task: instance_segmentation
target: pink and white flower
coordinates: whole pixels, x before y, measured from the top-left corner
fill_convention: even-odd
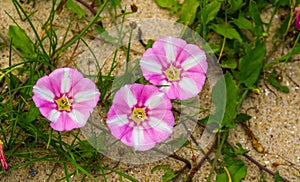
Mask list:
[[[206,58],[205,52],[197,46],[192,44],[187,44],[185,40],[179,38],[173,37],[168,36],[155,41],[152,47],[147,50],[143,55],[140,61],[140,66],[142,70],[144,77],[154,85],[162,85],[161,90],[165,92],[171,100],[172,99],[185,100],[194,97],[201,91],[203,86],[206,79],[206,74],[208,66]]]
[[[70,130],[77,128],[83,127],[86,123],[90,115],[97,103],[100,95],[99,91],[93,81],[87,78],[84,78],[82,74],[76,70],[71,68],[60,68],[53,71],[49,76],[45,76],[39,79],[36,84],[33,88],[33,94],[34,92],[33,100],[35,104],[39,109],[42,115],[51,121],[51,127],[55,130],[59,131]]]
[[[172,134],[174,123],[174,117],[171,111],[172,106],[168,97],[156,87],[151,85],[132,84],[123,86],[114,96],[113,103],[109,111],[106,123],[112,135],[123,142],[125,144],[132,147],[138,151],[144,151],[153,148],[158,143],[166,140]]]

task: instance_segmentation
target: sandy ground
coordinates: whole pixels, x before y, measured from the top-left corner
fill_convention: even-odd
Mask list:
[[[277,91],[272,86],[265,84],[262,80],[259,86],[261,94],[251,94],[244,102],[240,111],[252,115],[252,119],[249,122],[249,126],[257,137],[266,151],[262,154],[253,149],[250,139],[240,127],[236,130],[232,130],[229,141],[232,143],[241,143],[243,147],[249,150],[249,155],[251,156],[273,171],[278,170],[282,176],[292,181],[300,181],[300,139],[299,122],[300,114],[299,110],[300,106],[299,83],[300,85],[300,62],[295,61],[287,64],[282,70],[283,84],[289,87],[291,93],[285,94]],[[48,162],[38,162],[28,166],[24,166],[17,170],[8,172],[0,176],[0,181],[54,181],[64,176],[63,169],[61,165]],[[156,162],[140,165],[135,165],[119,164],[118,168],[130,175],[141,181],[161,181],[161,176],[164,174],[160,171],[151,174],[151,169],[158,165],[169,165],[173,169],[180,169],[184,164],[168,157]],[[169,12],[163,9],[158,8],[154,2],[149,0],[145,1],[140,0],[132,1],[127,0],[123,2],[123,7],[129,10],[131,2],[134,2],[138,8],[137,14],[128,15],[127,20],[140,20],[146,18],[159,18],[176,22],[177,16],[170,16]],[[0,33],[8,41],[8,25],[14,24],[6,13],[14,17],[23,29],[33,38],[34,34],[27,23],[20,20],[11,1],[0,0]],[[43,0],[36,0],[33,7],[33,2],[24,5],[28,13],[36,11],[31,18],[33,22],[37,27],[38,32],[41,32],[41,26],[47,16],[51,6],[51,2]],[[65,29],[68,23],[70,12],[64,9],[56,18],[55,23],[58,35],[62,36]],[[248,167],[247,175],[244,181],[259,181],[262,172],[252,163],[246,160]],[[195,177],[195,181],[205,181],[210,169],[210,165],[207,162],[197,173]],[[0,66],[3,68],[8,67],[9,47],[0,48]],[[191,161],[192,154],[190,150],[186,149],[181,149],[175,153]],[[103,25],[108,29],[111,25],[111,21],[107,12],[104,13]],[[27,160],[26,159],[10,158],[9,163],[10,166],[16,165]],[[72,28],[77,31],[84,26],[87,22],[83,20],[79,20],[78,26],[74,24]],[[60,60],[59,66],[63,66],[72,51],[68,51]],[[113,173],[108,175],[109,181],[119,181],[120,177]],[[20,62],[21,58],[15,53],[12,54],[12,63]],[[102,163],[105,165],[114,166],[117,162],[107,159]],[[282,47],[282,51],[278,51],[274,58],[286,53],[287,47]],[[200,140],[201,129],[197,128],[194,132],[195,137]],[[78,181],[81,175],[76,175],[69,180],[72,181]],[[77,56],[73,62],[79,64],[81,56]],[[273,181],[270,175],[265,174],[266,181]],[[33,178],[29,174],[33,168],[36,173]],[[203,155],[199,153],[195,153],[199,161]],[[277,14],[274,21],[279,21]],[[121,54],[119,59],[124,60]],[[104,180],[99,176],[99,181]],[[70,165],[70,171],[74,168]],[[91,14],[87,13],[90,19]],[[277,166],[273,164],[282,164]],[[69,49],[73,50],[74,46]]]

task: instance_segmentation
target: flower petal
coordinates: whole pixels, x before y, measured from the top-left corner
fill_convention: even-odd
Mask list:
[[[156,143],[156,142],[153,141],[149,135],[145,135],[145,130],[140,126],[136,127],[135,127],[132,132],[133,144],[134,149],[138,151],[145,151],[150,149],[154,147]]]
[[[179,98],[177,99],[184,100],[185,100],[196,96],[199,92],[198,87],[197,89],[196,84],[192,79],[185,77],[180,80],[178,90],[179,94]]]
[[[68,113],[68,116],[81,127],[85,125],[90,114],[89,114],[86,116],[82,114],[82,113],[75,109],[72,109],[72,111]],[[68,125],[68,123],[65,124]]]
[[[48,76],[44,76],[37,81],[36,85],[33,86],[33,92],[34,94],[33,99],[37,107],[38,107],[43,103],[46,101],[50,102],[54,102],[54,100],[55,96],[54,91],[49,78]]]
[[[61,114],[61,112],[57,111],[59,110],[54,109],[50,111],[48,116],[46,117],[52,122],[56,122],[60,116]]]
[[[67,112],[61,112],[60,116],[59,117],[56,122],[51,122],[50,125],[54,130],[61,131],[66,131],[64,130],[68,131],[71,130],[75,128],[79,128],[81,126],[71,118],[68,116]]]
[[[81,73],[74,69],[70,68],[61,68],[54,70],[49,76],[50,79],[52,84],[56,94],[57,93],[63,94],[68,92],[69,90],[70,92],[71,87],[75,85],[82,79],[83,79],[83,75]]]

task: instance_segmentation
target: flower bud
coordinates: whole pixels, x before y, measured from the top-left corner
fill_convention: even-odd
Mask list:
[[[5,171],[9,169],[6,159],[6,157],[4,153],[4,145],[2,141],[0,139],[0,159],[2,166],[3,170],[5,170]]]

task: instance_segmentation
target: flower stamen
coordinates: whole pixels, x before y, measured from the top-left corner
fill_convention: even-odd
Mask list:
[[[131,114],[130,118],[135,122],[138,124],[143,121],[147,118],[146,115],[145,109],[143,108],[134,108]]]
[[[175,81],[180,79],[180,70],[175,67],[174,67],[171,65],[165,72],[165,74],[168,80],[171,81]]]
[[[65,111],[70,111],[71,109],[72,104],[72,100],[67,97],[65,95],[55,101],[58,107],[58,110]]]

